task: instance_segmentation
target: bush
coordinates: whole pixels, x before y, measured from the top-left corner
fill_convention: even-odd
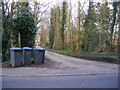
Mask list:
[[[21,39],[21,47],[27,47],[25,46],[29,47],[33,47],[35,42],[36,27],[33,16],[30,11],[26,8],[21,8],[18,14],[14,20],[14,33],[13,37],[17,32],[17,34],[20,33]]]

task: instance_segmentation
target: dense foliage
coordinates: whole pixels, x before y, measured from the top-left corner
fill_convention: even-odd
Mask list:
[[[63,50],[63,48],[60,47],[63,46],[65,51],[66,50],[71,51],[80,51],[97,52],[97,53],[102,52],[116,52],[117,46],[117,38],[118,34],[117,33],[118,19],[117,15],[118,13],[117,8],[118,2],[109,3],[109,2],[100,3],[98,2],[89,2],[89,5],[87,11],[84,11],[84,6],[82,6],[83,3],[78,2],[77,7],[78,8],[77,13],[75,20],[73,20],[72,8],[70,2],[67,6],[67,2],[63,1],[60,11],[58,9],[55,13],[56,7],[53,7],[51,13],[50,26],[51,28],[56,27],[61,27],[61,32],[59,32],[58,28],[50,29],[49,33],[50,33],[50,39],[49,44],[50,42],[50,47],[54,49],[59,49]],[[59,38],[55,39],[51,35],[56,35],[56,34],[61,36]],[[58,20],[60,19],[61,21],[59,24],[55,24],[58,22],[53,22]],[[55,42],[59,41],[59,47],[58,46]],[[60,16],[57,16],[57,13],[61,13]],[[61,45],[60,43],[61,41],[62,43]],[[53,47],[58,47],[56,48]],[[56,17],[60,17],[58,18]],[[57,20],[55,19],[57,18]]]
[[[34,22],[34,18],[32,14],[28,8],[28,3],[19,3],[11,2],[13,3],[7,2],[1,2],[1,6],[0,8],[2,11],[2,61],[9,60],[9,57],[10,47],[24,47],[28,46],[29,47],[33,47],[35,41],[36,27],[35,23]]]
[[[7,59],[9,55],[9,48],[12,47],[25,47],[23,46],[33,47],[35,40],[39,43],[41,43],[39,45],[43,46],[47,45],[49,48],[59,50],[75,51],[79,52],[83,51],[99,53],[106,53],[115,52],[119,51],[118,46],[119,46],[120,30],[118,29],[120,26],[118,25],[120,19],[118,19],[119,10],[118,7],[120,3],[116,2],[86,2],[82,3],[77,1],[75,6],[69,1],[64,1],[54,6],[51,6],[49,10],[47,6],[48,5],[50,4],[43,5],[45,4],[38,2],[30,2],[32,3],[26,2],[1,2],[1,4],[0,8],[2,12],[2,32],[3,30],[2,37],[2,49],[3,61]],[[37,36],[36,34],[37,31]]]
[[[35,25],[33,16],[28,9],[25,8],[21,8],[18,15],[17,16],[14,20],[14,35],[12,36],[18,35],[18,33],[20,33],[21,39],[21,47],[27,47],[25,46],[29,47],[33,47],[35,41],[36,27]]]
[[[9,31],[10,25],[10,16],[5,14],[6,12],[4,7],[4,3],[2,2],[1,1],[2,11],[2,61],[6,61],[4,60],[8,59],[9,55],[10,39],[10,29]]]

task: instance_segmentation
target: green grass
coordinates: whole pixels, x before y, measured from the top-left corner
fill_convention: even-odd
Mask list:
[[[117,58],[117,54],[113,53],[99,53],[87,52],[82,51],[80,52],[76,53],[82,55],[87,56],[94,57],[107,58],[115,58],[116,59]]]
[[[58,50],[52,49],[48,49],[46,50],[51,51],[60,53],[69,54],[73,54],[77,52],[63,50]]]
[[[101,53],[97,54],[99,53],[88,52],[84,51],[76,52],[71,51],[61,50],[50,49],[46,48],[47,50],[59,53],[68,54],[81,55],[88,57],[92,57],[105,58],[112,58],[117,59],[118,55],[117,57],[117,54],[113,53]]]
[[[109,58],[113,58],[117,59],[118,56],[114,54],[106,53],[102,54],[98,54],[95,56],[100,57]]]

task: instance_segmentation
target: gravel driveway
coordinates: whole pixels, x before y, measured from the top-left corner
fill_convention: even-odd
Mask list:
[[[12,75],[16,74],[20,75],[18,74],[65,74],[82,73],[94,73],[92,74],[96,73],[99,74],[103,73],[107,74],[105,73],[118,73],[118,66],[117,64],[113,64],[102,62],[87,60],[83,59],[79,59],[74,57],[67,56],[55,53],[47,51],[46,50],[45,59],[45,63],[40,65],[33,65],[35,64],[19,67],[15,68],[11,68],[5,67],[7,68],[2,68],[2,74],[8,74]]]

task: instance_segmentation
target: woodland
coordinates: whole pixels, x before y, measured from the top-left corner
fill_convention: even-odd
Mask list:
[[[102,2],[91,2],[88,0],[84,2],[78,1],[74,4],[70,1],[69,0],[57,1],[53,5],[53,2],[41,2],[41,0],[32,2],[16,2],[13,0],[10,2],[3,0],[4,1],[0,3],[1,21],[2,42],[2,61],[10,60],[9,59],[9,48],[12,47],[35,47],[36,43],[40,43],[37,45],[50,49],[57,50],[61,50],[73,52],[79,52],[100,53],[113,53],[118,55],[119,58],[120,54],[120,20],[119,22],[120,14],[120,2],[111,2],[103,0]]]

